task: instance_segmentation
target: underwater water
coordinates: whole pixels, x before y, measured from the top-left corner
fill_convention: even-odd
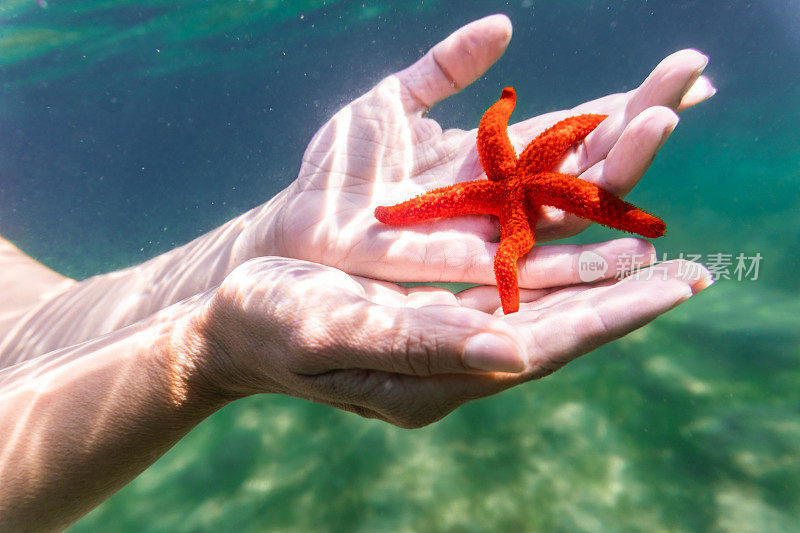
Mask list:
[[[571,531],[797,531],[800,520],[800,163],[800,1],[704,2],[492,1],[359,2],[341,1],[110,1],[5,0],[0,8],[0,233],[59,272],[80,278],[135,264],[192,239],[273,196],[295,178],[302,153],[314,132],[337,110],[385,76],[408,65],[459,26],[497,11],[510,16],[515,32],[506,54],[479,81],[430,110],[443,126],[471,129],[502,86],[515,85],[520,99],[512,121],[635,87],[663,57],[681,48],[695,47],[711,57],[706,73],[720,91],[713,98],[689,110],[630,199],[665,219],[669,233],[654,244],[668,258],[693,257],[720,270],[716,285],[643,328],[576,361],[550,377],[462,407],[440,422],[413,432],[289,397],[259,396],[233,403],[204,422],[141,476],[73,526],[69,531]],[[594,226],[570,242],[600,241],[620,234]],[[738,255],[759,258],[759,271],[736,275]]]

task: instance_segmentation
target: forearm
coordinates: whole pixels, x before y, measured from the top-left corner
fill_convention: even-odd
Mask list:
[[[70,346],[105,334],[141,320],[166,307],[217,285],[238,265],[251,258],[272,253],[273,238],[271,234],[272,220],[282,203],[285,193],[281,193],[267,203],[248,212],[185,245],[137,266],[91,278],[75,284],[49,300],[33,307],[10,328],[4,338],[0,336],[0,369],[65,346]]]
[[[206,295],[172,306],[146,321],[78,346],[59,350],[0,371],[0,531],[45,530],[63,527],[74,521],[138,475],[203,419],[224,404],[221,395],[203,381],[195,363],[203,345],[192,326],[194,316]]]
[[[28,310],[66,290],[76,282],[57,273],[30,257],[4,238],[0,237],[0,339],[3,339],[6,335]]]

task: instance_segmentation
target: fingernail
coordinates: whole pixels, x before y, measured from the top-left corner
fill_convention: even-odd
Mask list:
[[[665,143],[678,124],[679,120],[676,115],[674,122],[671,123],[664,128],[660,139],[658,149],[660,149]]]
[[[717,93],[717,89],[708,78],[702,78],[703,91],[707,98],[711,97]]]
[[[705,289],[711,286],[715,281],[711,273],[707,269],[703,268],[702,271],[698,272],[696,278],[691,285],[692,295],[696,294]]]
[[[521,372],[524,368],[524,362],[517,348],[508,341],[490,333],[480,333],[468,339],[463,349],[462,356],[464,364],[473,369],[485,371],[508,372]]]

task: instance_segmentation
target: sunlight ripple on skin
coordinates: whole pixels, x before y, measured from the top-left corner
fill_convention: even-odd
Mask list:
[[[326,190],[337,190],[344,184],[347,174],[346,162],[347,142],[352,121],[352,109],[348,107],[339,111],[332,120],[334,133],[332,141],[332,146],[327,157],[330,162],[330,168],[328,172],[328,181],[326,185]],[[336,195],[325,194],[322,214],[324,218],[334,219],[339,207],[336,201]],[[315,235],[315,240],[319,237]]]

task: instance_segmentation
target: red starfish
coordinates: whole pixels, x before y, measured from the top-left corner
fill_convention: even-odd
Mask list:
[[[562,120],[539,135],[524,149],[518,159],[507,134],[507,123],[516,103],[516,92],[511,86],[502,90],[501,98],[486,111],[480,122],[477,137],[477,149],[481,165],[488,179],[461,183],[436,189],[394,206],[376,208],[374,215],[381,223],[399,225],[439,218],[469,214],[485,214],[498,216],[501,227],[501,238],[494,262],[495,277],[504,313],[516,312],[519,308],[519,290],[517,278],[517,261],[533,247],[536,215],[541,205],[551,206],[607,226],[653,238],[665,235],[664,222],[591,183],[576,177],[551,171],[570,147],[587,136],[607,115],[579,115]]]

